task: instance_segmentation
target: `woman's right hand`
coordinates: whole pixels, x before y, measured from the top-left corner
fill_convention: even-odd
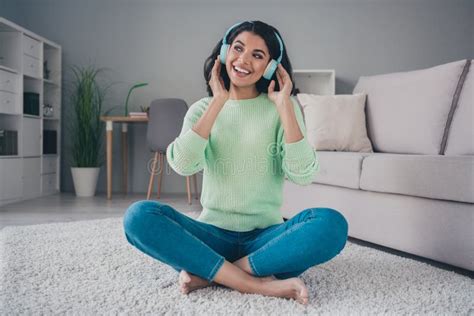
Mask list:
[[[209,84],[212,90],[213,96],[213,98],[219,100],[220,102],[225,103],[229,98],[229,92],[225,87],[222,77],[220,76],[221,66],[220,60],[220,56],[218,55],[213,66],[211,73],[211,80],[210,78]]]

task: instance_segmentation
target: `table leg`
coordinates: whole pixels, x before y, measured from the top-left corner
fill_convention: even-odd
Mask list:
[[[192,175],[193,179],[194,189],[195,195],[195,199],[198,200],[199,198],[198,193],[197,178],[197,173],[196,173]]]
[[[189,205],[193,204],[191,202],[191,189],[190,180],[190,176],[186,176],[186,183],[188,198],[188,203]]]
[[[106,142],[107,174],[107,199],[111,199],[112,195],[112,156],[113,126],[113,122],[111,121],[107,121],[106,124]]]
[[[122,133],[121,137],[122,141],[122,185],[123,193],[127,195],[128,187],[128,135],[128,124],[126,123],[122,123]]]
[[[157,199],[160,199],[161,191],[162,177],[164,170],[164,155],[163,153],[159,153],[159,157],[160,165],[158,171],[159,171],[159,175],[157,193]]]

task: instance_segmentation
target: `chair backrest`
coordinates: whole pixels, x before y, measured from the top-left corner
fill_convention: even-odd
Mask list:
[[[182,128],[183,121],[188,108],[188,107],[185,101],[181,99],[171,98],[166,98],[162,99],[158,99],[151,102],[149,113],[149,119],[147,127],[147,142],[150,149],[156,152],[166,152],[166,149],[170,143],[174,141],[176,137],[178,137]]]

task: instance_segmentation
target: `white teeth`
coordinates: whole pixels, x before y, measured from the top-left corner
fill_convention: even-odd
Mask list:
[[[240,72],[247,74],[251,73],[250,72],[246,70],[236,66],[234,66],[234,70],[235,69]]]

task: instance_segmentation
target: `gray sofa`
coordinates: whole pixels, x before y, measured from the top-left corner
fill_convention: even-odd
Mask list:
[[[474,270],[474,120],[474,65],[470,66],[471,60],[462,60],[427,69],[359,78],[353,93],[367,93],[367,98],[365,110],[368,135],[374,149],[373,153],[318,151],[320,170],[311,185],[299,186],[286,179],[284,189],[283,217],[291,217],[301,210],[311,207],[332,207],[343,213],[349,222],[349,236],[470,270]]]

